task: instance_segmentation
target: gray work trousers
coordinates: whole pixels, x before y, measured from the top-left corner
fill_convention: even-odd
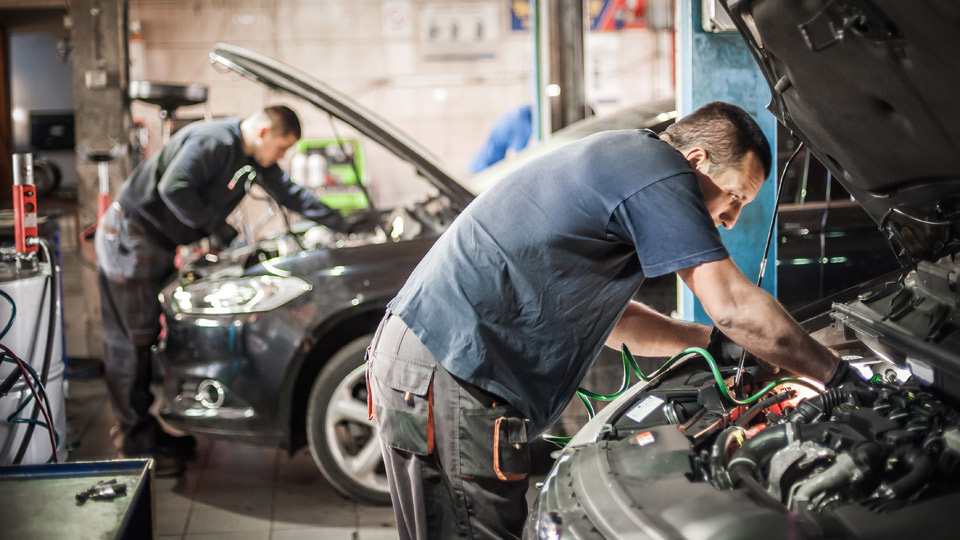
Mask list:
[[[105,352],[105,377],[113,409],[118,421],[122,437],[121,450],[124,455],[133,456],[151,453],[161,429],[159,421],[148,412],[154,398],[149,388],[152,376],[151,348],[157,341],[160,328],[159,318],[161,310],[157,296],[174,271],[174,253],[151,240],[141,226],[126,216],[118,204],[114,202],[99,222],[95,239]]]
[[[368,354],[367,371],[371,410],[378,423],[391,497],[401,539],[519,538],[528,512],[525,496],[529,485],[530,456],[527,441],[527,420],[513,407],[497,397],[454,377],[441,366],[402,320],[388,311],[376,333]]]

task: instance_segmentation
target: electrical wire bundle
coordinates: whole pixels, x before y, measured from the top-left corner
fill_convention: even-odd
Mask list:
[[[13,462],[18,465],[24,457],[27,447],[32,439],[33,431],[37,426],[47,429],[51,443],[52,455],[48,462],[58,463],[57,451],[61,442],[52,420],[52,409],[44,385],[48,375],[52,358],[59,307],[59,296],[56,289],[58,281],[58,271],[47,241],[41,238],[40,246],[51,269],[40,298],[47,294],[49,286],[50,300],[46,344],[43,363],[40,374],[6,345],[0,343],[0,362],[16,363],[18,369],[14,369],[0,384],[0,399],[8,394],[22,375],[30,393],[5,420],[12,424],[28,424],[27,429]],[[16,304],[13,298],[4,291],[0,291],[0,295],[11,304],[11,318],[0,332],[0,340],[7,335],[16,317]],[[36,403],[30,418],[22,418],[18,416],[32,400]],[[44,422],[38,419],[39,414],[43,414]]]
[[[6,421],[12,424],[23,423],[48,429],[50,438],[52,454],[48,462],[58,463],[57,450],[59,446],[60,439],[54,427],[50,413],[51,409],[50,403],[40,377],[33,367],[26,363],[4,345],[0,343],[0,348],[3,352],[0,356],[0,361],[15,363],[19,368],[4,380],[0,389],[0,397],[4,396],[18,379],[22,375],[31,392],[30,396],[23,400],[14,412],[7,417]],[[37,404],[36,408],[43,414],[45,422],[30,418],[22,418],[18,416],[29,403],[33,398]],[[13,464],[19,463],[32,434],[28,432]]]

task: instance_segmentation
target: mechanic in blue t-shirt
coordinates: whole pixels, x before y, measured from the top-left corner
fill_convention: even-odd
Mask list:
[[[510,110],[503,114],[497,121],[484,145],[470,161],[468,168],[471,173],[477,173],[498,162],[504,158],[508,150],[517,152],[525,148],[530,138],[532,130],[532,113],[530,105],[524,105]]]
[[[690,346],[707,347],[712,328],[672,319],[630,299],[645,278],[676,272],[693,291],[719,329],[750,352],[778,366],[826,381],[838,370],[838,358],[803,332],[776,300],[743,276],[724,248],[716,227],[731,228],[770,172],[771,152],[766,138],[749,114],[734,105],[714,101],[678,121],[660,136],[645,130],[603,132],[573,143],[514,170],[470,204],[423,259],[391,304],[374,338],[367,366],[372,410],[379,423],[385,463],[401,538],[519,537],[527,511],[528,440],[544,431],[559,417],[604,343],[618,349],[624,343],[643,356],[672,356]]]

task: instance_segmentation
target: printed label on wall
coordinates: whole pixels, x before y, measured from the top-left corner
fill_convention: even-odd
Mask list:
[[[420,39],[422,55],[428,60],[470,60],[494,58],[499,37],[498,22],[499,4],[489,3],[424,4],[419,13]]]
[[[413,36],[413,14],[409,2],[403,1],[390,1],[382,3],[382,11],[381,15],[382,25],[382,32],[385,37],[396,38],[408,38]]]

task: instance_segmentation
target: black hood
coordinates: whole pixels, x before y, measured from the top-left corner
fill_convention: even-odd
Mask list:
[[[784,125],[800,138],[881,226],[904,265],[913,266],[923,260],[935,260],[960,249],[960,98],[960,3],[953,0],[906,2],[902,0],[722,0],[759,64],[772,90],[770,110]]]
[[[286,92],[304,99],[330,114],[349,124],[359,131],[413,164],[423,176],[462,209],[473,200],[473,195],[454,180],[432,153],[373,112],[326,84],[298,70],[269,58],[242,48],[218,42],[210,53],[210,59],[213,64],[223,66],[274,89]]]

